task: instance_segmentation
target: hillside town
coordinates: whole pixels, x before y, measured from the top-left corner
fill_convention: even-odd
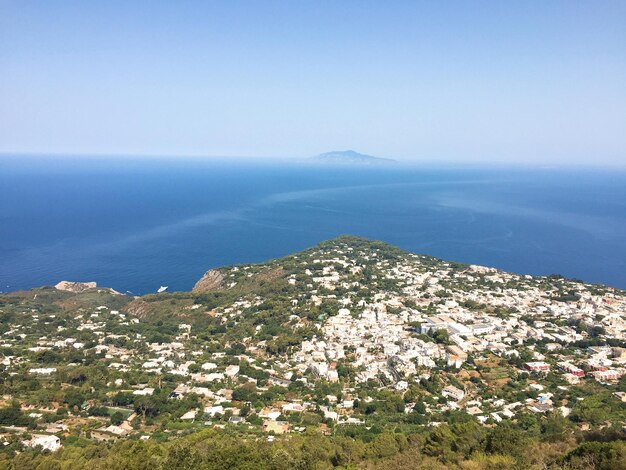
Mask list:
[[[235,266],[209,271],[190,293],[161,293],[136,299],[89,283],[63,282],[51,287],[0,295],[2,337],[0,341],[0,441],[6,451],[22,452],[30,447],[52,452],[78,439],[107,442],[123,439],[164,440],[205,429],[232,429],[270,441],[282,434],[296,434],[314,430],[328,435],[390,425],[429,428],[463,416],[487,427],[503,422],[538,423],[557,415],[581,430],[626,425],[626,294],[616,289],[567,280],[559,276],[539,277],[512,274],[485,267],[446,262],[355,237],[341,237],[300,253],[259,265]]]

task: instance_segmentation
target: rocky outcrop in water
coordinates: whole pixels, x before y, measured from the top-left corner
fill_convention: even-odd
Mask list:
[[[94,282],[79,282],[65,281],[61,281],[54,286],[58,290],[71,292],[75,293],[79,293],[89,289],[96,288],[98,283]]]

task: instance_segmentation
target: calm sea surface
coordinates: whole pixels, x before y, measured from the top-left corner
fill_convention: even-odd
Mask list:
[[[558,274],[626,289],[626,171],[577,169],[463,168],[439,168],[396,165],[390,168],[334,168],[289,164],[224,163],[218,161],[21,157],[0,155],[0,292],[53,284],[61,280],[96,281],[101,285],[138,294],[153,292],[163,284],[171,290],[189,290],[207,269],[227,264],[258,262],[292,253],[341,234],[353,234],[383,240],[408,250],[461,262],[481,264],[523,274]]]

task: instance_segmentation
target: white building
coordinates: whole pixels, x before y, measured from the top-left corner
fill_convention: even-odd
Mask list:
[[[46,450],[53,452],[57,450],[61,447],[60,438],[56,436],[52,435],[37,434],[33,434],[31,439],[21,442],[24,446],[33,448],[39,446]]]

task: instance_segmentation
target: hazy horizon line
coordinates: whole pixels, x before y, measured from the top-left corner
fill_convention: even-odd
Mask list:
[[[232,163],[239,162],[258,162],[307,163],[321,166],[392,167],[396,164],[403,165],[414,165],[418,164],[447,166],[452,165],[478,166],[493,165],[504,167],[560,168],[585,167],[597,168],[626,169],[626,156],[623,162],[615,161],[601,162],[597,161],[593,163],[577,161],[561,162],[517,160],[503,160],[492,158],[477,159],[457,158],[422,158],[418,157],[410,158],[397,157],[392,155],[382,154],[373,155],[369,152],[367,155],[383,159],[391,159],[392,161],[373,164],[326,162],[312,162],[312,158],[323,153],[293,156],[279,155],[238,155],[234,154],[226,155],[197,154],[139,153],[79,152],[63,152],[57,151],[47,152],[14,151],[0,150],[0,158],[13,157],[57,158],[104,159],[118,160],[126,158],[133,159],[174,160],[213,161],[228,160]],[[346,150],[331,150],[331,152]]]

